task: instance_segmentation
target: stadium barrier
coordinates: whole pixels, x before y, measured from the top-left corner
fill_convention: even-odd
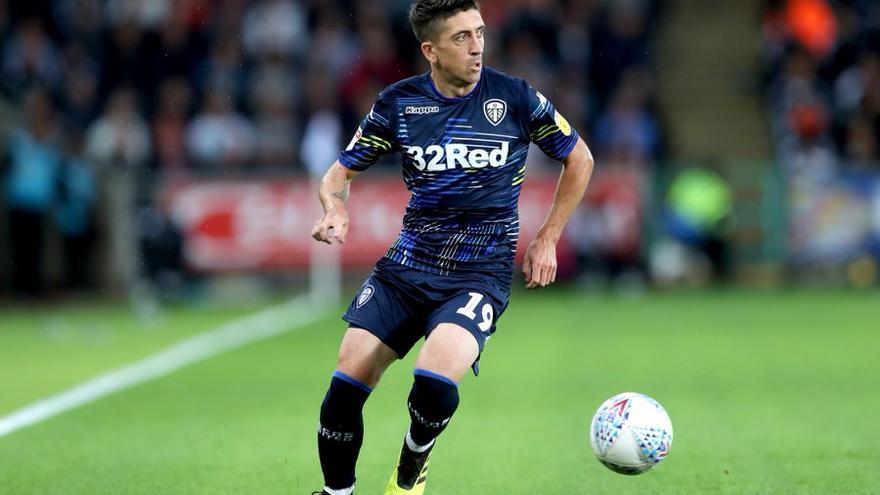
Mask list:
[[[316,189],[307,178],[285,178],[281,179],[193,180],[178,180],[165,183],[160,194],[169,213],[183,234],[185,260],[190,268],[203,272],[280,270],[307,268],[310,262],[311,229],[320,212]],[[339,248],[343,266],[347,268],[369,267],[384,254],[399,232],[409,194],[398,177],[377,175],[361,177],[353,183],[349,204],[351,226],[347,243]],[[607,229],[611,241],[623,244],[626,249],[640,245],[642,175],[634,172],[609,170],[597,172],[583,203],[583,208],[603,211],[601,218],[610,224]],[[557,179],[551,175],[537,175],[526,180],[520,200],[520,219],[521,233],[518,254],[520,258],[543,221],[552,201]],[[576,255],[572,241],[576,220],[557,246],[560,269],[572,270]]]

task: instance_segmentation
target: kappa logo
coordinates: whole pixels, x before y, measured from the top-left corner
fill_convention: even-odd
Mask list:
[[[483,106],[484,114],[488,121],[494,126],[499,125],[506,115],[507,109],[507,104],[505,101],[498,99],[492,99],[486,101]]]
[[[440,112],[439,106],[406,106],[404,113],[408,115],[424,115],[431,114]]]
[[[374,287],[371,285],[366,285],[362,290],[357,300],[356,307],[359,308],[363,306],[363,305],[370,300],[375,291]]]

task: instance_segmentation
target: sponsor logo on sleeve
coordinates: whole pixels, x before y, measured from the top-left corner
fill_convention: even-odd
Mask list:
[[[556,124],[561,131],[565,136],[571,135],[572,130],[570,125],[566,119],[556,110],[554,118]]]

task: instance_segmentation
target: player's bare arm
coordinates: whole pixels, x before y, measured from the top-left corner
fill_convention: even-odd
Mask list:
[[[359,173],[344,167],[338,160],[327,171],[321,181],[319,188],[319,196],[324,212],[323,217],[317,220],[312,230],[312,237],[317,240],[329,244],[335,243],[344,244],[349,224],[349,217],[346,206],[351,182]]]
[[[593,170],[593,157],[587,145],[579,138],[574,148],[562,162],[563,167],[557,186],[552,205],[541,227],[529,246],[524,259],[523,270],[527,288],[531,289],[546,286],[555,281],[557,268],[556,245],[570,216],[582,198]]]

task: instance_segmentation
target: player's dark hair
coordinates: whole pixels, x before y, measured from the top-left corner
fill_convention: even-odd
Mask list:
[[[479,3],[474,0],[417,0],[412,3],[409,13],[409,18],[414,34],[419,41],[426,41],[435,37],[437,33],[435,31],[437,22],[444,20],[460,12],[474,9],[479,11]]]

